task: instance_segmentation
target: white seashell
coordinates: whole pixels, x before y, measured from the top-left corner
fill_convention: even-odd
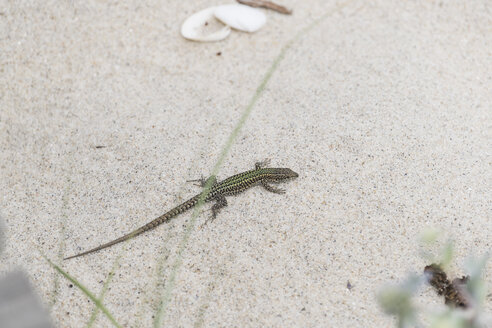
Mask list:
[[[210,7],[194,14],[187,18],[182,25],[181,30],[182,36],[187,39],[196,41],[209,42],[223,40],[229,35],[231,31],[230,27],[219,22],[215,19],[214,14],[216,7]],[[217,31],[218,24],[220,24],[219,28]]]
[[[215,17],[221,21],[225,24],[235,29],[247,32],[254,32],[260,29],[266,22],[266,18],[265,14],[261,11],[257,9],[252,8],[248,6],[239,4],[230,4],[226,5],[217,6],[215,10]]]

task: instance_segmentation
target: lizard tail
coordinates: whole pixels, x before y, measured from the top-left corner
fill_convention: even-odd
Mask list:
[[[66,260],[86,255],[106,248],[114,245],[121,242],[128,240],[145,232],[176,216],[181,213],[193,206],[197,203],[198,197],[195,196],[187,201],[155,219],[141,227],[119,238],[84,252],[71,256],[65,258],[62,260]]]
[[[125,241],[134,237],[150,229],[151,228],[147,228],[147,225],[144,226],[139,228],[130,233],[123,236],[117,239],[99,246],[95,248],[89,250],[75,255],[64,258],[63,260],[66,260],[78,257],[92,253],[111,246],[121,242]],[[158,221],[161,217],[160,217],[156,219]],[[153,221],[148,224],[152,223],[156,220]]]

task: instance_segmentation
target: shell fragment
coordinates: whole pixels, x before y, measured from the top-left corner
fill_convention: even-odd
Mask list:
[[[265,14],[261,11],[257,9],[247,6],[239,4],[229,4],[227,5],[222,5],[215,7],[215,17],[221,21],[225,24],[237,30],[248,32],[254,32],[260,29],[266,22],[266,18]]]
[[[192,15],[186,19],[181,28],[181,33],[184,38],[191,40],[205,42],[210,42],[223,40],[230,34],[231,30],[229,26],[223,25],[216,20],[214,14],[217,7],[210,7]]]

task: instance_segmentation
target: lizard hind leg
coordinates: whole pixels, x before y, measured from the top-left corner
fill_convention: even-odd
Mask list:
[[[194,184],[201,187],[203,187],[202,188],[206,186],[209,181],[211,181],[210,187],[214,186],[217,182],[216,176],[210,176],[210,177],[206,179],[202,176],[200,179],[188,180],[185,182],[199,182],[198,184]]]
[[[212,214],[210,218],[206,220],[207,221],[203,224],[205,225],[209,222],[211,222],[215,220],[217,216],[217,215],[224,206],[225,208],[228,204],[226,198],[223,196],[221,196],[216,198],[216,203],[212,206],[211,211],[212,209]]]
[[[256,162],[255,165],[255,169],[258,170],[267,166],[270,164],[270,159],[266,159],[260,162]]]

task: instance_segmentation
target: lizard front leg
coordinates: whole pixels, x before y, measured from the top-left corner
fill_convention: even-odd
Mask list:
[[[265,181],[263,181],[265,180],[261,181],[261,186],[262,184],[263,188],[270,192],[276,193],[279,194],[284,194],[285,192],[285,190],[284,189],[276,188],[270,185]]]

